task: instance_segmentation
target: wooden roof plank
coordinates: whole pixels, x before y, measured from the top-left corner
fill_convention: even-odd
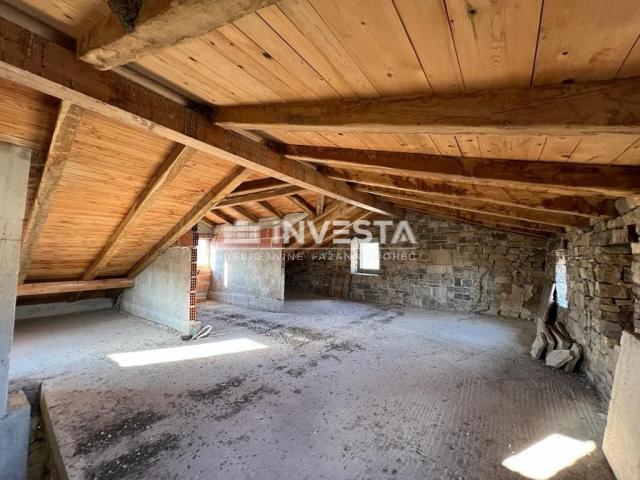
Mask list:
[[[32,283],[22,284],[18,286],[17,293],[18,297],[64,293],[89,291],[119,289],[131,288],[135,284],[134,280],[127,278],[115,278],[108,279],[85,281],[78,280]]]
[[[285,157],[266,146],[237,133],[216,126],[204,115],[174,102],[154,92],[110,72],[99,72],[87,65],[75,60],[73,53],[14,24],[0,18],[0,77],[56,97],[70,101],[84,108],[104,115],[134,127],[140,128],[178,143],[186,145],[223,161],[227,161],[315,192],[322,193],[332,198],[386,215],[398,215],[402,213],[390,204],[363,193],[355,191],[345,184],[322,175],[312,168]]]
[[[195,224],[203,217],[219,202],[251,175],[251,171],[242,167],[235,167],[226,177],[202,198],[178,223],[165,234],[159,242],[132,267],[128,274],[128,278],[134,278],[146,268],[151,263],[170,247]]]
[[[194,150],[178,144],[171,152],[129,210],[125,217],[111,236],[98,256],[91,264],[82,276],[82,280],[91,280],[98,276],[102,270],[121,247],[125,237],[130,230],[150,207],[164,187],[172,181],[193,155]]]

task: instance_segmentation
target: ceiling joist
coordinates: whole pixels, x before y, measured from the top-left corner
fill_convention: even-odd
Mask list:
[[[418,153],[377,151],[296,145],[283,146],[286,155],[313,163],[351,170],[360,170],[378,173],[459,182],[466,181],[472,183],[482,181],[498,186],[558,191],[565,194],[569,192],[586,192],[616,197],[640,193],[640,169],[636,167],[591,165],[550,162],[534,162],[497,159],[450,157]]]
[[[455,135],[549,135],[556,136],[610,134],[615,133],[640,135],[640,103],[634,100],[640,87],[640,79],[627,79],[578,84],[546,86],[522,89],[508,89],[455,95],[383,98],[225,107],[216,110],[215,122],[223,127],[256,130],[281,129],[291,131],[393,133],[425,133]]]
[[[288,185],[271,190],[243,195],[230,196],[226,199],[218,204],[217,208],[225,208],[252,202],[257,202],[296,194],[304,190],[299,187]]]
[[[402,215],[402,210],[362,192],[357,192],[344,183],[324,176],[311,167],[287,158],[266,146],[237,133],[229,131],[215,125],[204,115],[174,102],[154,92],[111,72],[101,72],[75,59],[74,53],[23,28],[0,18],[0,77],[15,83],[72,103],[86,109],[106,116],[127,125],[144,130],[210,155],[219,161],[226,161],[353,205],[386,215],[397,216]]]

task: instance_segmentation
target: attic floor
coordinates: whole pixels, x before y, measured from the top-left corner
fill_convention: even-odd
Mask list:
[[[610,480],[614,478],[599,447],[605,420],[605,407],[580,376],[549,370],[526,354],[534,333],[533,323],[478,315],[410,309],[387,309],[340,300],[317,298],[292,298],[284,314],[267,313],[208,302],[200,305],[199,318],[214,327],[214,336],[185,344],[171,331],[112,310],[24,321],[17,324],[11,371],[14,384],[44,378],[44,399],[70,479],[308,479],[443,479],[486,480],[533,478]],[[599,448],[553,477],[522,476],[501,466],[504,459],[554,434],[560,434],[583,441],[594,440]],[[116,359],[129,366],[120,366],[107,354],[165,349],[153,358],[149,353]],[[173,362],[171,356],[186,352],[210,356]],[[561,450],[555,449],[534,460],[534,466],[544,465]]]

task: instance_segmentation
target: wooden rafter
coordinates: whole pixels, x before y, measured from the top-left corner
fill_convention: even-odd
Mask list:
[[[287,185],[276,189],[243,195],[231,196],[218,204],[217,208],[221,208],[230,207],[247,203],[273,199],[298,193],[304,190],[299,187]]]
[[[212,214],[219,218],[225,223],[232,225],[234,225],[237,220],[233,217],[229,215],[218,209],[210,213]]]
[[[277,0],[184,0],[178,2],[174,0],[142,0],[136,18],[122,18],[117,11],[97,24],[78,41],[78,57],[100,69],[105,70],[132,62],[141,57],[203,35],[253,12],[260,8],[273,4]],[[111,2],[117,4],[126,2]]]
[[[134,278],[146,268],[151,263],[170,247],[230,192],[234,189],[251,175],[251,171],[242,167],[236,167],[210,191],[168,232],[164,235],[160,241],[132,267],[128,274],[128,278]]]
[[[125,217],[113,233],[98,256],[91,264],[82,276],[82,280],[91,280],[97,277],[123,244],[127,234],[131,229],[142,217],[165,186],[171,183],[194,153],[193,149],[178,144],[171,152],[134,203]]]
[[[424,133],[455,135],[465,134],[484,135],[585,135],[622,133],[639,135],[640,131],[640,103],[627,100],[634,97],[640,87],[640,79],[629,79],[568,85],[549,86],[521,89],[509,89],[456,95],[328,101],[266,105],[225,107],[217,110],[215,120],[217,124],[225,127],[255,130],[282,129],[290,131],[347,132]]]
[[[401,215],[401,211],[388,203],[361,192],[357,192],[344,183],[326,177],[313,168],[288,158],[266,146],[235,132],[229,131],[215,125],[203,114],[172,101],[123,77],[110,72],[100,72],[85,64],[76,60],[73,53],[10,22],[0,18],[0,77],[60,99],[67,100],[86,109],[190,147],[221,160],[229,162],[350,204],[386,215]]]
[[[288,186],[290,185],[277,179],[273,178],[263,178],[265,179],[251,180],[247,181],[242,184],[227,197],[232,198],[236,196],[258,193]]]
[[[281,212],[274,206],[269,202],[265,200],[266,201],[258,201],[257,203],[264,209],[268,211],[276,217],[280,219],[284,219],[284,214]]]
[[[547,212],[520,207],[491,203],[482,199],[449,197],[430,193],[411,193],[393,189],[376,187],[359,187],[364,191],[386,197],[445,207],[474,212],[489,213],[510,218],[535,221],[544,224],[585,228],[589,226],[591,222],[588,218],[565,213]]]
[[[259,220],[257,216],[256,216],[247,209],[241,205],[237,205],[233,207],[229,207],[230,209],[234,211],[238,214],[243,217],[247,220],[253,223],[258,223]]]
[[[46,223],[53,197],[58,186],[69,157],[82,114],[81,108],[66,101],[62,101],[59,108],[57,119],[41,179],[33,206],[27,222],[21,244],[20,272],[18,281],[19,285],[24,281],[43,228]]]
[[[589,196],[585,193],[581,196],[571,195],[562,195],[533,191],[522,188],[517,189],[484,185],[476,185],[464,182],[458,183],[411,177],[372,173],[361,171],[350,171],[326,167],[323,172],[333,178],[347,181],[354,184],[375,187],[391,188],[408,192],[431,193],[454,198],[464,197],[480,199],[506,205],[519,206],[544,211],[567,213],[597,218],[602,217],[616,217],[615,200],[595,195]]]
[[[101,290],[122,289],[134,287],[134,280],[127,278],[115,278],[113,279],[106,279],[86,281],[79,280],[67,281],[32,283],[22,284],[18,286],[17,293],[18,297],[53,294],[77,292]]]
[[[321,229],[324,222],[338,218],[339,215],[345,211],[345,208],[349,208],[351,207],[340,202],[334,202],[320,215],[313,220],[313,224],[317,232]],[[312,239],[312,233],[310,228],[305,229],[304,240],[301,242],[296,242],[287,248],[298,248],[308,244]]]
[[[351,229],[356,222],[367,219],[373,215],[372,212],[360,210],[360,213],[343,229]],[[330,234],[330,235],[326,237],[322,243],[318,247],[318,248],[322,247],[326,245],[334,239],[338,235],[334,234]]]
[[[444,157],[435,155],[404,152],[392,152],[290,145],[285,147],[285,151],[288,156],[314,163],[346,169],[360,170],[377,173],[451,181],[488,182],[498,186],[540,189],[547,191],[553,189],[563,192],[588,192],[614,197],[625,196],[640,192],[640,168],[634,167],[560,163],[556,162],[537,162],[461,157]]]
[[[316,211],[314,207],[302,197],[296,194],[286,197],[298,207],[311,216],[314,217],[316,216]]]
[[[549,234],[565,233],[565,228],[538,223],[531,221],[518,219],[514,219],[487,213],[470,212],[448,207],[429,205],[405,200],[395,199],[394,203],[408,210],[412,210],[418,212],[437,215],[451,219],[465,220],[471,222],[481,222],[491,225],[501,225],[519,228]]]
[[[316,207],[316,215],[320,215],[323,213],[325,204],[325,196],[321,194],[317,194]]]

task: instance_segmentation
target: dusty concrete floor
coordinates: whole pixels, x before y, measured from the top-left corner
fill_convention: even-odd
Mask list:
[[[350,302],[317,298],[288,300],[286,314],[263,313],[209,302],[200,307],[200,320],[213,326],[215,335],[192,343],[181,342],[174,333],[113,310],[22,322],[17,327],[11,368],[14,384],[35,377],[45,378],[45,396],[65,464],[71,479],[358,479],[500,480],[525,478],[502,467],[503,459],[556,432],[582,440],[601,441],[606,407],[597,400],[594,391],[577,376],[549,370],[526,355],[534,333],[532,324],[492,317],[410,309],[390,310]],[[214,347],[236,339],[249,339],[268,348],[176,362],[122,368],[108,354],[198,344]],[[614,479],[599,448],[553,479]]]

